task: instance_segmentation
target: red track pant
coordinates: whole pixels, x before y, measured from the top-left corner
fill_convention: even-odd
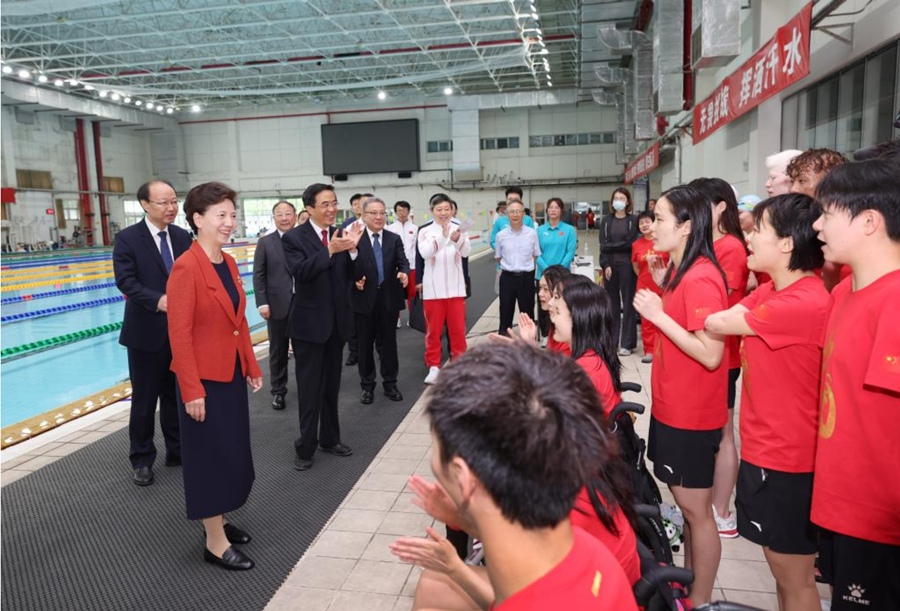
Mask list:
[[[425,341],[425,364],[429,367],[440,367],[442,350],[441,341],[445,324],[448,330],[451,349],[451,359],[455,359],[466,350],[465,309],[465,298],[460,297],[456,298],[424,300],[423,304],[427,327]]]

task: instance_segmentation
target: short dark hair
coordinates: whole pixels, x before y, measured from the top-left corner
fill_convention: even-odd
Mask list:
[[[400,207],[404,208],[408,210],[411,210],[411,205],[406,201],[401,200],[396,202],[393,208],[393,209],[396,213],[398,207]]]
[[[351,204],[356,201],[362,197],[363,197],[363,194],[359,193],[355,193],[350,197],[349,201]]]
[[[198,230],[193,218],[194,214],[199,214],[203,216],[208,208],[225,200],[230,200],[237,209],[237,196],[236,192],[226,185],[219,182],[208,182],[194,187],[189,191],[184,202],[183,209],[187,222],[196,234]]]
[[[848,211],[852,219],[867,210],[874,210],[883,217],[888,237],[894,242],[900,242],[900,172],[895,161],[887,159],[873,159],[865,161],[847,164],[836,168],[827,174],[817,187],[816,198],[823,209],[833,208]]]
[[[167,185],[175,192],[175,187],[168,181],[161,179],[155,179],[142,184],[139,188],[136,195],[139,201],[150,201],[150,187],[154,184],[159,183]]]
[[[584,371],[573,359],[520,342],[509,345],[484,344],[471,349],[443,369],[427,400],[426,410],[439,443],[441,463],[445,465],[457,456],[464,460],[483,485],[505,519],[529,529],[553,527],[565,519],[572,510],[577,493],[592,482],[598,471],[620,460],[615,439],[609,433],[596,390]]]
[[[817,149],[809,149],[794,157],[789,163],[785,172],[792,180],[797,180],[801,174],[811,171],[816,174],[828,172],[837,167],[846,163],[846,159],[839,153],[833,150],[824,148]]]
[[[437,193],[430,198],[429,203],[429,207],[433,210],[436,205],[446,202],[451,204],[452,209],[453,205],[451,198],[447,194],[443,193]]]
[[[525,209],[524,207],[524,212],[525,216],[531,216],[531,209],[526,207]]]
[[[500,208],[504,208],[507,206],[507,202],[505,200],[498,203],[495,210],[497,212],[498,212],[502,209]]]
[[[564,209],[564,204],[562,199],[558,197],[551,197],[547,202],[546,209],[549,209],[550,205],[556,203],[562,212]]]
[[[305,207],[311,208],[315,207],[317,195],[324,191],[330,191],[334,192],[335,190],[333,185],[321,183],[313,183],[307,187],[302,196],[302,198]]]
[[[637,215],[637,219],[638,223],[644,218],[648,218],[652,221],[655,221],[655,213],[651,210],[644,210]]]
[[[790,193],[772,197],[760,203],[754,209],[753,214],[757,227],[764,222],[772,227],[779,238],[793,238],[793,247],[788,267],[790,271],[813,271],[824,266],[823,244],[817,237],[817,232],[812,227],[822,211],[814,200],[805,194]]]
[[[449,199],[450,202],[452,210],[458,210],[458,206],[455,200]]]
[[[514,194],[518,195],[521,200],[524,195],[522,188],[515,186],[509,186],[505,191],[505,196],[508,198],[510,194]]]
[[[888,159],[893,159],[900,162],[900,138],[896,138],[865,148],[854,151],[853,156],[856,161],[860,161],[877,158]]]
[[[296,211],[296,207],[290,202],[286,200],[280,200],[274,205],[272,209],[272,211],[274,216],[275,211],[279,205],[284,204],[286,204],[290,206],[295,213]]]

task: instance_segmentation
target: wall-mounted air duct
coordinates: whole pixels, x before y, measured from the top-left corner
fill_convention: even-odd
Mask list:
[[[691,55],[692,69],[698,69],[715,66],[722,66],[727,64],[740,53],[741,46],[740,25],[740,0],[692,0],[692,24]]]
[[[615,26],[606,25],[599,26],[597,30],[599,42],[614,54],[627,55],[631,54],[633,44],[632,31],[624,30],[618,30]]]
[[[635,70],[634,74],[635,90],[634,94],[635,114],[635,139],[640,140],[652,139],[655,135],[655,119],[653,105],[653,43],[644,32],[633,31],[633,53]]]
[[[602,89],[595,89],[591,91],[593,100],[598,104],[601,105],[609,106],[617,104],[617,97],[616,93],[610,91],[606,91]]]
[[[658,0],[655,7],[656,25],[654,32],[654,63],[653,80],[654,104],[657,114],[675,114],[683,109],[683,78],[684,0]]]
[[[625,74],[624,97],[624,131],[620,134],[624,141],[624,150],[626,154],[634,154],[638,152],[638,144],[635,138],[635,115],[636,111],[635,106],[635,77],[633,71],[622,69]]]
[[[614,88],[621,89],[624,81],[624,76],[620,68],[611,66],[606,63],[594,66],[594,72],[601,86],[607,88]]]

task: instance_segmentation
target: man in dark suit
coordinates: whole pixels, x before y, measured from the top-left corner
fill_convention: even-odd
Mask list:
[[[340,387],[342,351],[350,330],[349,292],[352,273],[349,251],[355,250],[364,230],[360,223],[339,232],[333,228],[338,204],[333,186],[317,183],[308,187],[303,195],[304,206],[310,214],[310,221],[287,232],[282,241],[289,268],[295,282],[294,306],[289,318],[288,329],[294,345],[301,436],[295,441],[295,468],[302,471],[311,468],[316,448],[342,457],[352,454],[351,448],[341,442],[338,418],[338,396]]]
[[[373,195],[370,193],[356,193],[351,196],[350,200],[351,208],[353,215],[345,219],[341,224],[341,228],[345,229],[352,224],[362,220],[362,204],[365,199]],[[348,357],[344,366],[353,366],[358,364],[359,355],[357,330],[355,326],[355,320],[351,316],[351,327],[348,342]]]
[[[356,254],[351,250],[356,288],[350,292],[350,304],[355,316],[355,322],[359,344],[359,371],[362,390],[361,401],[364,405],[373,403],[376,382],[374,348],[377,339],[380,345],[381,372],[385,396],[394,401],[402,401],[403,397],[396,386],[399,367],[396,337],[398,315],[405,307],[405,288],[409,280],[409,263],[406,257],[402,240],[398,235],[385,230],[386,210],[384,201],[372,195],[363,202],[362,217],[366,227],[366,234],[359,242]]]
[[[297,215],[292,203],[280,200],[273,208],[273,214],[276,230],[258,241],[254,257],[253,280],[256,303],[261,316],[267,321],[269,344],[269,361],[271,378],[270,382],[273,399],[272,407],[276,410],[285,410],[285,397],[287,390],[288,368],[288,320],[293,293],[293,279],[287,265],[282,242],[282,237],[296,225]]]
[[[160,422],[166,446],[166,466],[181,465],[180,433],[176,403],[176,383],[174,374],[170,370],[172,355],[168,337],[166,285],[174,261],[191,246],[191,238],[188,232],[174,225],[179,203],[174,188],[168,182],[157,180],[141,185],[137,197],[146,213],[144,220],[124,229],[117,234],[113,254],[114,273],[117,286],[126,297],[124,319],[119,342],[127,347],[132,394],[129,428],[130,452],[134,483],[140,486],[151,485],[154,479],[152,467],[156,457],[154,441],[154,424],[157,401],[160,408]]]

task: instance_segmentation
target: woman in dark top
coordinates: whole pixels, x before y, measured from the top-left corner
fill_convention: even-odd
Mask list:
[[[236,261],[222,250],[236,227],[235,192],[220,183],[207,183],[191,189],[184,203],[185,216],[198,238],[173,267],[167,285],[169,333],[173,356],[171,369],[177,376],[184,484],[188,520],[202,520],[206,533],[204,560],[230,570],[246,570],[254,567],[253,561],[231,545],[249,543],[250,535],[226,521],[225,514],[239,508],[246,502],[255,477],[250,445],[247,383],[257,392],[262,386],[262,375],[254,355],[245,314],[246,299]]]
[[[610,213],[603,217],[599,229],[600,251],[599,263],[603,271],[604,285],[612,301],[613,328],[614,337],[619,338],[621,329],[621,348],[618,355],[627,356],[636,348],[637,339],[636,318],[633,302],[636,289],[637,277],[631,264],[631,250],[633,242],[639,237],[638,223],[633,213],[633,205],[630,192],[624,186],[613,190],[610,203]]]

